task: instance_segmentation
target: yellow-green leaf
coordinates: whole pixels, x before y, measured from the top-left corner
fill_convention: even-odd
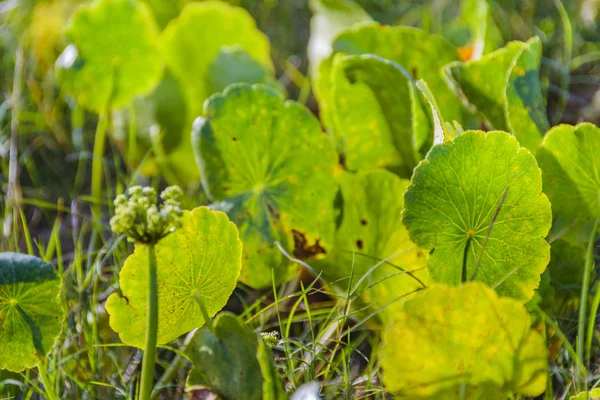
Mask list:
[[[537,396],[545,391],[547,375],[547,358],[545,342],[541,333],[531,328],[530,318],[524,306],[514,299],[502,298],[482,283],[473,282],[457,287],[435,284],[418,296],[405,302],[396,319],[385,331],[382,355],[383,380],[388,389],[397,394],[397,398],[416,399],[499,399],[505,400],[509,393],[518,393],[525,396]],[[464,389],[464,398],[460,393]]]
[[[135,0],[96,0],[90,4],[80,7],[72,16],[64,32],[69,45],[57,60],[57,73],[63,89],[74,97],[81,106],[99,113],[109,108],[120,108],[129,105],[135,97],[150,92],[158,83],[162,73],[163,64],[157,44],[158,38],[158,29],[148,6]]]
[[[234,289],[241,269],[241,258],[242,246],[235,226],[224,213],[211,210],[205,207],[199,207],[193,210],[184,212],[182,220],[183,225],[159,241],[155,246],[157,269],[158,297],[158,344],[165,344],[205,323],[201,309],[196,300],[196,293],[201,296],[209,315],[213,316],[223,307]],[[124,343],[142,348],[144,344],[146,328],[148,272],[146,245],[138,244],[133,254],[128,257],[119,275],[121,294],[113,294],[108,298],[106,307],[110,315],[110,327],[117,332]]]
[[[539,82],[539,69],[541,61],[541,42],[539,38],[535,37],[526,42],[511,42],[503,48],[493,52],[476,61],[452,63],[447,68],[469,102],[473,104],[481,114],[489,123],[493,129],[508,131],[515,135],[522,146],[534,151],[539,147],[543,135],[549,128],[544,101]]]
[[[322,133],[319,122],[309,110],[297,103],[284,100],[283,96],[268,86],[260,85],[237,84],[230,86],[224,93],[214,95],[205,104],[205,117],[199,118],[195,124],[194,147],[205,191],[220,209],[224,210],[237,225],[244,245],[244,267],[239,280],[255,288],[271,286],[273,275],[276,283],[288,280],[297,270],[277,247],[275,242],[279,242],[286,251],[300,258],[321,257],[331,246],[334,234],[333,204],[337,189],[333,176],[337,159],[331,140]]]
[[[553,236],[560,237],[579,243],[587,243],[595,220],[600,217],[600,129],[591,123],[583,123],[576,126],[562,125],[555,127],[548,132],[537,155],[538,161],[543,172],[544,186],[544,191],[551,201],[554,220],[552,231]]]
[[[401,220],[403,205],[403,195],[410,181],[399,178],[392,173],[384,170],[370,170],[357,173],[342,172],[337,178],[341,188],[342,206],[340,211],[342,216],[341,224],[338,228],[332,252],[322,261],[313,265],[315,269],[322,269],[324,277],[345,291],[350,287],[356,288],[352,295],[358,295],[362,302],[371,306],[370,311],[378,311],[379,318],[385,322],[393,319],[402,299],[406,296],[426,287],[428,282],[427,263],[427,253],[416,246],[411,242]]]
[[[541,172],[532,153],[521,147],[513,136],[504,132],[467,131],[451,141],[433,147],[416,169],[406,193],[403,220],[412,240],[419,246],[430,251],[429,266],[432,280],[453,285],[475,278],[496,289],[500,294],[526,302],[531,298],[549,261],[550,247],[545,239],[551,224],[550,202],[542,190]]]

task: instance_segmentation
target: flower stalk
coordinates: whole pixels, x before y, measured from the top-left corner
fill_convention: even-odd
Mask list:
[[[150,400],[154,383],[154,370],[156,355],[158,327],[158,296],[157,269],[155,249],[156,243],[181,225],[180,219],[183,213],[180,204],[180,199],[183,193],[179,187],[173,186],[167,188],[159,195],[162,201],[159,205],[156,189],[149,187],[134,186],[129,189],[127,194],[118,195],[114,202],[116,208],[115,213],[110,222],[113,232],[126,235],[129,241],[145,244],[148,258],[148,278],[146,334],[144,348],[144,355],[142,365],[140,389],[138,399],[143,400]]]

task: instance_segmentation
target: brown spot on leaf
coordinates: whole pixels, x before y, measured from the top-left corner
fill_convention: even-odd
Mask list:
[[[194,400],[216,400],[219,398],[217,393],[214,392],[209,389],[205,388],[198,388],[198,389],[190,391],[191,399]]]
[[[294,241],[294,250],[293,255],[297,258],[302,260],[310,258],[316,256],[320,254],[326,254],[325,248],[321,247],[318,238],[313,245],[309,246],[308,245],[306,238],[304,234],[295,230],[292,230]]]
[[[368,223],[366,219],[361,219],[360,223],[361,223],[362,226],[366,226]]]
[[[362,250],[364,246],[364,245],[363,241],[359,239],[359,240],[356,241],[356,246],[357,244],[358,249]]]

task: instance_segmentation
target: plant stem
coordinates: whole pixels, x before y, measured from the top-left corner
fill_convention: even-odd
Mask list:
[[[147,244],[148,262],[148,307],[145,343],[141,375],[141,382],[139,400],[149,400],[153,389],[154,371],[156,354],[158,321],[158,303],[157,282],[156,261],[154,243]]]
[[[588,295],[589,293],[590,277],[592,266],[594,262],[593,255],[594,245],[599,219],[597,218],[594,224],[590,237],[586,253],[580,301],[580,304],[578,322],[577,347],[577,351],[579,360],[584,360],[584,347],[585,327],[585,323]],[[578,375],[579,379],[582,379],[582,375],[580,370],[578,370]],[[587,390],[587,384],[583,381],[584,386],[583,390]]]
[[[46,362],[44,357],[42,362],[37,366],[39,376],[44,386],[44,393],[46,397],[50,400],[58,400],[58,398],[54,392],[53,387],[46,372]]]
[[[96,129],[93,151],[92,168],[92,196],[94,199],[95,203],[92,208],[93,213],[95,218],[99,220],[101,208],[102,187],[103,167],[103,160],[106,138],[107,112],[102,112],[99,116]]]

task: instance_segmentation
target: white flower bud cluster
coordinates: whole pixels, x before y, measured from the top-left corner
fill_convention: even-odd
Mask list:
[[[167,187],[160,195],[161,203],[159,203],[156,190],[151,187],[132,186],[125,194],[118,195],[114,201],[115,209],[115,214],[110,221],[112,231],[117,234],[125,234],[131,242],[154,243],[181,225],[181,217],[183,212],[179,203],[183,193],[180,187],[174,186]]]

